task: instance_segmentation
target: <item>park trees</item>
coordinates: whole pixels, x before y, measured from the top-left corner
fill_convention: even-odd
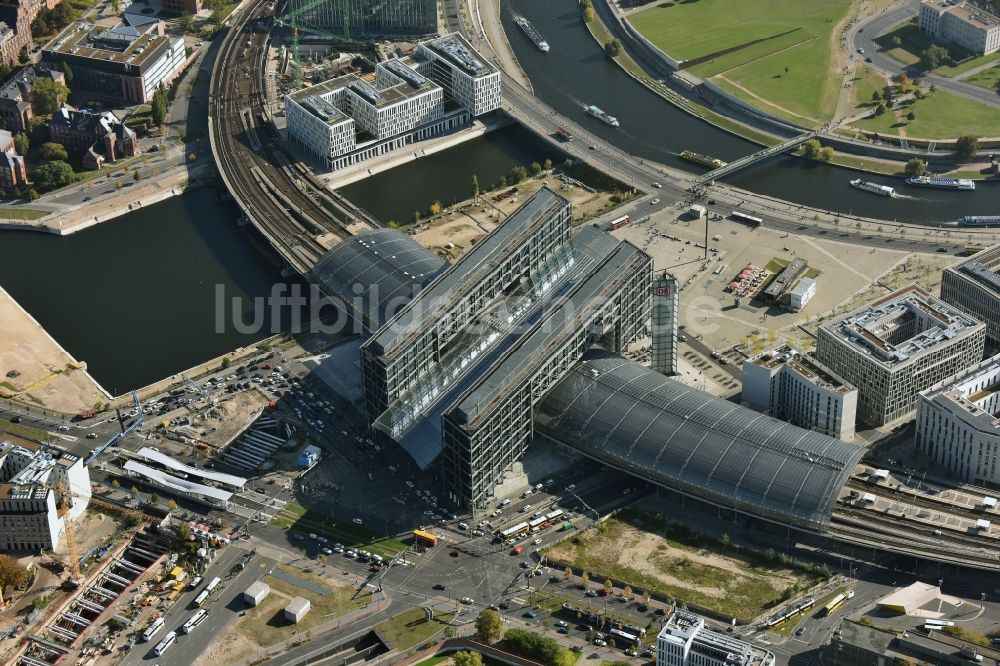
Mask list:
[[[927,165],[925,161],[919,158],[912,158],[905,163],[904,172],[909,176],[919,176],[925,174]]]
[[[504,621],[499,612],[491,609],[485,609],[480,613],[475,622],[476,630],[476,635],[479,640],[487,644],[492,644],[500,640],[504,635]]]
[[[920,54],[920,65],[923,70],[928,71],[936,69],[940,66],[949,64],[951,60],[950,54],[946,48],[936,44],[930,46]]]
[[[969,135],[959,136],[956,142],[956,157],[963,162],[969,162],[974,159],[979,149],[979,142],[978,137]]]
[[[32,106],[34,113],[38,116],[46,116],[51,114],[62,106],[70,92],[67,86],[50,78],[40,77],[34,81],[32,96]]]

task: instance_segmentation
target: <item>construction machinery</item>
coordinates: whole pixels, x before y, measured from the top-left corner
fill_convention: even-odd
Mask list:
[[[78,587],[82,581],[79,556],[76,542],[74,526],[69,512],[71,507],[70,496],[85,499],[90,503],[108,509],[124,513],[128,516],[133,516],[137,518],[137,525],[141,525],[143,519],[158,522],[161,518],[147,514],[138,509],[130,508],[92,496],[88,497],[72,491],[69,487],[64,484],[57,485],[43,484],[46,488],[56,491],[60,496],[59,506],[57,510],[59,517],[63,518],[68,555],[70,576],[66,584],[72,588]]]
[[[275,19],[277,24],[291,28],[292,44],[292,59],[294,72],[294,89],[300,89],[302,85],[302,66],[299,50],[299,42],[300,32],[305,32],[329,39],[341,39],[346,42],[350,42],[349,0],[307,0],[299,6],[291,8],[289,2],[284,13]],[[340,1],[343,20],[342,35],[338,35],[327,29],[312,23],[307,16],[308,12],[324,5],[332,4]]]

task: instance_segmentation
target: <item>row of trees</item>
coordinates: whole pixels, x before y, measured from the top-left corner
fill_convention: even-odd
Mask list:
[[[32,24],[31,28],[33,37],[46,37],[57,33],[77,19],[79,12],[68,2],[61,2],[52,9],[42,8]]]
[[[595,11],[592,5],[591,0],[581,0],[580,3],[582,8],[583,18],[585,22],[589,23],[593,21],[596,17]]]
[[[530,631],[514,628],[507,629],[503,619],[497,610],[486,609],[476,619],[477,640],[487,644],[494,644],[502,640],[502,647],[506,650],[549,666],[572,666],[576,660],[576,655],[553,639],[545,637]],[[473,662],[463,657],[462,662],[456,661],[457,666],[478,666]]]
[[[834,151],[832,147],[827,146],[823,147],[817,139],[810,139],[803,144],[803,155],[807,158],[819,161],[829,162],[834,155]]]

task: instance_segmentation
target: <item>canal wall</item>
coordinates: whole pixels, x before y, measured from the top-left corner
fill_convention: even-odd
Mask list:
[[[453,133],[408,146],[405,150],[395,151],[344,170],[321,176],[329,189],[337,189],[377,174],[416,160],[448,149],[511,125],[514,121],[504,114],[498,114],[492,117],[476,121],[473,125]]]

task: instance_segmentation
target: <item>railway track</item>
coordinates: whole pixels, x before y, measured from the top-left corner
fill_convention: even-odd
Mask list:
[[[322,182],[304,165],[286,152],[269,119],[265,105],[266,93],[263,86],[269,38],[252,30],[255,21],[269,16],[264,9],[268,0],[260,0],[243,10],[226,35],[212,74],[210,98],[210,140],[218,168],[228,189],[246,216],[294,270],[306,275],[333,244],[361,230],[379,225],[370,214],[325,188]]]
[[[941,497],[929,497],[914,493],[912,489],[901,483],[899,491],[884,485],[873,484],[857,477],[851,477],[846,484],[847,488],[856,489],[860,493],[869,493],[887,501],[903,504],[941,513],[946,513],[973,520],[984,518],[990,518],[991,514],[966,505],[952,503],[948,499]],[[979,495],[966,491],[961,491],[968,495]],[[942,489],[942,493],[949,491]],[[983,494],[980,499],[986,498]]]

